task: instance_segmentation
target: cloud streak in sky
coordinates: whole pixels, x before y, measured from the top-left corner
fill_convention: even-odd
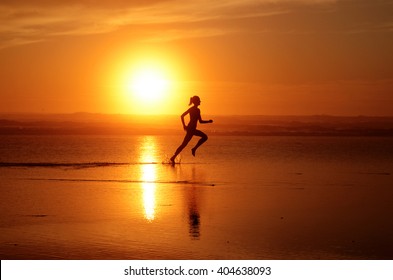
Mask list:
[[[264,17],[289,12],[286,3],[295,3],[306,5],[336,2],[333,0],[300,0],[294,1],[274,0],[257,1],[249,0],[226,0],[210,1],[206,0],[192,1],[139,1],[133,4],[129,4],[130,1],[96,1],[93,6],[90,1],[45,1],[6,1],[0,3],[0,48],[15,45],[42,41],[55,36],[99,34],[108,33],[123,27],[134,25],[193,23],[217,20]],[[232,30],[218,29],[213,26],[204,33],[202,28],[186,33],[181,34],[181,28],[175,32],[172,28],[167,37],[161,35],[149,40],[169,40],[183,37],[212,36],[223,34]]]
[[[206,0],[184,1],[175,0],[160,1],[156,0],[131,2],[122,0],[108,1],[95,1],[93,6],[92,1],[80,1],[66,0],[53,2],[45,0],[37,1],[11,1],[5,0],[0,5],[0,49],[14,45],[43,41],[56,36],[100,34],[109,33],[128,26],[138,26],[158,24],[162,25],[192,23],[214,22],[267,17],[289,13],[298,7],[332,7],[340,1],[336,0],[262,0],[258,1],[252,0],[222,0],[212,1]],[[235,31],[232,27],[216,26],[212,23],[208,28],[204,25],[193,30],[189,30],[169,28],[165,35],[161,31],[159,36],[146,38],[151,41],[168,40],[193,37],[218,36]],[[390,31],[392,24],[381,23],[377,26],[387,26]],[[381,30],[372,25],[369,30]]]

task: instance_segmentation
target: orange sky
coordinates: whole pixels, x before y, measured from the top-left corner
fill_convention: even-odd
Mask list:
[[[152,113],[181,114],[187,107],[189,97],[196,94],[201,96],[203,114],[227,114],[298,115],[321,114],[344,115],[393,115],[393,1],[372,0],[259,0],[225,0],[173,1],[143,0],[134,1],[118,0],[56,0],[2,0],[0,6],[0,112],[24,112],[69,113],[80,111],[106,113]],[[164,100],[153,106],[138,104],[126,89],[126,83],[133,70],[137,71],[145,63],[151,63],[164,69],[172,85]]]

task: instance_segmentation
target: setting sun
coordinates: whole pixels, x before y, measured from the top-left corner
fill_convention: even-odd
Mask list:
[[[178,66],[175,58],[158,56],[151,52],[151,53],[141,54],[137,57],[134,56],[125,58],[113,72],[112,83],[115,89],[114,93],[118,94],[119,110],[124,110],[136,114],[147,115],[167,114],[172,112],[176,106],[179,92],[179,81],[182,77],[177,73]]]
[[[163,73],[156,69],[143,69],[138,72],[134,74],[130,81],[129,88],[134,96],[138,98],[140,101],[149,103],[157,101],[163,98],[165,93],[167,93],[170,84],[169,80],[165,77]]]

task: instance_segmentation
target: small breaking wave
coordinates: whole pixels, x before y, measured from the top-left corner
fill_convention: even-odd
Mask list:
[[[54,168],[75,169],[93,168],[104,167],[130,166],[135,165],[144,165],[173,164],[169,162],[163,161],[161,162],[79,162],[75,163],[65,162],[0,162],[0,168]],[[181,163],[184,164],[196,164],[194,163]],[[176,162],[176,164],[180,164],[180,162]]]
[[[116,183],[142,183],[165,184],[184,184],[197,185],[212,186],[216,186],[216,183],[206,182],[197,181],[181,180],[145,180],[113,179],[91,179],[71,178],[27,178],[24,180],[39,181],[50,181],[73,182],[93,182]]]
[[[83,162],[77,163],[47,162],[0,162],[0,168],[69,168],[80,169],[84,168],[107,167],[124,166],[131,165],[154,164],[158,164],[158,162],[137,162],[133,163],[117,162]]]

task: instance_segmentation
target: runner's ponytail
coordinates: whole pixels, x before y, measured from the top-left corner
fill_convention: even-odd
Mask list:
[[[200,102],[200,100],[199,96],[195,96],[197,95],[194,96],[190,98],[189,106],[196,103],[196,102]]]

